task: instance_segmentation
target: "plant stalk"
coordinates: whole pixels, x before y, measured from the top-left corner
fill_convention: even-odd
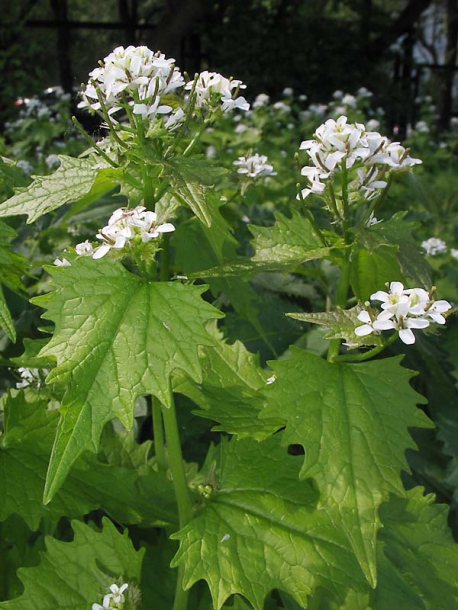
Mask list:
[[[350,256],[351,252],[346,252],[342,262],[342,265],[340,271],[340,277],[335,302],[336,307],[346,308],[350,278]],[[340,347],[341,339],[331,339],[327,357],[327,361],[333,362],[338,355]]]
[[[180,530],[192,519],[192,505],[190,496],[188,490],[179,434],[175,406],[171,389],[171,384],[169,380],[170,389],[171,403],[170,407],[163,406],[162,411],[168,454],[168,460],[177,503]],[[183,571],[180,567],[178,571],[173,610],[186,610],[189,593],[183,589]]]
[[[154,443],[156,459],[160,470],[165,472],[167,465],[165,447],[164,429],[163,426],[162,409],[160,404],[156,397],[152,395],[152,417],[153,421]]]

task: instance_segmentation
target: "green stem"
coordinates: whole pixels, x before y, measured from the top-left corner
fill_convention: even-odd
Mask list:
[[[374,215],[376,214],[381,205],[385,200],[386,198],[392,182],[392,176],[391,173],[388,177],[386,186],[379,197],[376,199],[372,210]]]
[[[352,354],[336,355],[333,360],[335,362],[362,362],[367,360],[375,356],[381,352],[398,338],[399,333],[396,332],[382,345],[376,347],[363,353],[356,354]]]
[[[126,144],[120,139],[115,129],[110,116],[106,107],[106,105],[100,90],[94,79],[91,79],[91,84],[94,86],[98,100],[100,104],[102,113],[107,123],[107,125],[113,137],[120,146],[125,148]]]
[[[119,167],[116,162],[115,162],[100,148],[86,132],[75,116],[72,116],[72,121],[76,127],[79,132],[88,143],[90,147],[97,151],[98,154],[109,163],[112,167],[117,168]]]
[[[170,234],[163,234],[162,243],[161,257],[160,272],[160,281],[167,281],[171,278],[169,277],[170,273]]]
[[[143,162],[141,162],[141,168],[143,188],[143,192],[144,204],[147,210],[151,210],[154,204],[155,199],[154,195],[154,191],[152,181],[148,174],[148,170],[147,165]]]
[[[317,225],[314,217],[311,211],[307,205],[303,196],[302,195],[302,191],[298,182],[297,187],[298,195],[299,199],[303,205],[303,208],[308,219],[312,227],[312,228],[316,235],[321,241],[324,246],[328,245],[321,231]]]
[[[182,454],[174,401],[172,392],[171,395],[171,403],[170,407],[162,406],[162,413],[168,452],[169,466],[171,471],[178,509],[180,528],[184,527],[190,520],[192,515],[192,505],[188,490]]]
[[[195,145],[199,140],[204,132],[207,126],[207,122],[204,122],[202,126],[196,132],[192,139],[182,154],[186,156],[191,152]]]
[[[349,221],[349,212],[348,189],[348,174],[346,166],[346,158],[342,162],[342,195],[343,215],[342,224],[343,236],[346,243],[349,243],[348,229]]]
[[[186,610],[188,601],[189,594],[189,590],[184,590],[182,585],[185,565],[181,564],[178,569],[177,575],[177,579],[175,591],[175,597],[174,601],[173,610]]]
[[[174,401],[172,392],[170,390],[171,402],[170,407],[164,406],[162,411],[168,452],[169,463],[177,504],[180,530],[192,519],[192,504],[188,489],[182,454]],[[183,569],[178,570],[173,610],[187,610],[188,592],[183,589]]]
[[[347,302],[350,279],[350,252],[346,252],[343,259],[340,273],[340,277],[335,302],[336,307],[346,308]],[[338,355],[340,347],[340,339],[331,339],[327,357],[327,361],[333,362]]]
[[[162,410],[161,406],[156,397],[152,396],[152,415],[153,421],[154,443],[156,459],[160,470],[165,472],[167,465],[165,447],[164,431],[163,427]]]
[[[331,209],[337,221],[342,221],[342,218],[339,212],[337,207],[337,203],[332,183],[330,180],[328,188],[330,196]]]

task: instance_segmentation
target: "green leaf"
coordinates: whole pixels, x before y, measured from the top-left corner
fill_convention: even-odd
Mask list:
[[[408,492],[406,498],[392,496],[389,502],[381,506],[380,513],[383,526],[379,534],[380,541],[378,546],[379,583],[372,595],[371,606],[375,610],[391,610],[399,608],[429,610],[447,610],[458,607],[458,546],[453,539],[447,523],[448,506],[435,504],[434,495],[423,496],[421,488],[417,487]]]
[[[320,505],[337,507],[340,513],[341,525],[346,534],[370,584],[375,587],[376,576],[375,540],[380,524],[378,509],[390,492],[404,494],[399,471],[409,469],[403,452],[414,444],[407,430],[409,426],[428,427],[431,423],[415,405],[426,401],[408,385],[413,373],[401,367],[399,357],[357,364],[331,363],[294,347],[292,360],[270,363],[278,378],[267,395],[269,403],[261,416],[283,418],[286,424],[284,442],[288,444],[301,444],[306,451],[301,476],[315,478],[321,493]]]
[[[388,244],[397,245],[397,258],[399,263],[402,276],[413,282],[415,286],[422,286],[428,289],[432,284],[430,267],[419,248],[418,242],[415,238],[415,234],[420,227],[420,222],[407,222],[405,218],[407,211],[402,211],[395,214],[387,221],[378,223],[373,225],[364,231],[364,237],[359,236],[359,239],[370,249]]]
[[[31,184],[0,205],[0,217],[28,214],[28,224],[33,222],[41,216],[71,201],[76,201],[90,191],[99,170],[94,167],[94,159],[87,159],[59,156],[62,165],[54,173],[48,176],[36,176]]]
[[[22,391],[12,390],[3,399],[3,407],[5,414],[5,434],[1,437],[0,450],[0,521],[15,513],[20,514],[32,531],[38,529],[42,517],[56,521],[61,517],[80,518],[93,510],[102,509],[119,523],[130,524],[152,525],[159,520],[174,523],[177,519],[175,501],[171,482],[155,470],[154,460],[146,458],[152,444],[148,441],[140,446],[133,442],[131,433],[115,434],[109,425],[104,431],[100,452],[97,458],[92,454],[86,454],[77,460],[64,484],[47,505],[42,504],[43,492],[58,419],[58,412],[50,407],[49,392],[46,387],[37,392],[32,389]]]
[[[203,326],[207,320],[222,317],[221,313],[200,298],[206,287],[183,285],[178,282],[150,282],[130,273],[120,264],[107,259],[97,260],[83,257],[74,261],[71,266],[50,269],[56,290],[50,294],[36,298],[33,302],[48,310],[44,317],[55,322],[55,335],[39,355],[56,357],[57,365],[49,375],[47,382],[64,385],[67,390],[63,400],[59,425],[48,474],[45,497],[48,502],[66,476],[72,464],[84,450],[96,451],[103,426],[108,421],[117,417],[128,430],[132,424],[134,400],[141,394],[155,394],[167,408],[170,404],[170,375],[176,368],[185,370],[196,381],[201,381],[201,368],[198,355],[198,345],[212,345],[212,340]]]
[[[29,182],[29,178],[19,166],[18,168],[15,161],[2,156],[0,156],[0,187],[2,191],[0,194],[3,197],[9,197],[14,192],[14,188],[25,185]]]
[[[383,344],[383,340],[381,336],[374,333],[366,336],[360,337],[355,334],[355,328],[363,324],[357,318],[359,313],[363,308],[359,305],[349,309],[343,309],[338,307],[334,310],[329,312],[309,313],[288,313],[287,315],[292,318],[324,326],[328,330],[324,335],[324,339],[345,339],[346,343],[351,347],[364,346],[378,346]]]
[[[184,205],[188,206],[204,225],[211,228],[214,217],[214,213],[210,207],[216,205],[212,200],[207,201],[207,194],[210,188],[225,174],[227,170],[213,166],[206,159],[196,158],[177,157],[165,163],[163,174],[170,182],[173,191],[173,195]]]
[[[78,200],[78,201],[65,216],[65,220],[73,217],[78,214],[92,203],[100,199],[111,191],[123,180],[123,170],[120,168],[105,168],[98,171],[89,191]]]
[[[16,340],[16,332],[13,320],[6,301],[3,290],[2,285],[17,293],[22,294],[25,292],[22,282],[22,277],[26,272],[29,265],[26,259],[11,250],[10,243],[17,235],[15,231],[4,222],[0,220],[0,325],[13,342]]]
[[[193,400],[201,409],[197,415],[219,422],[215,430],[223,430],[240,438],[249,437],[259,440],[265,439],[281,427],[281,420],[259,419],[259,415],[265,404],[264,390],[270,374],[259,366],[259,357],[248,352],[242,343],[238,341],[231,345],[223,341],[223,334],[217,330],[216,325],[211,325],[211,334],[215,340],[215,347],[201,347],[200,351],[203,374],[202,383],[196,384],[184,376],[174,382],[174,390],[184,394]]]
[[[394,281],[400,281],[406,283],[397,258],[397,247],[389,245],[381,245],[373,250],[359,249],[352,258],[351,263],[350,280],[353,291],[357,299],[363,302],[367,301],[373,293],[384,288],[385,284]]]
[[[129,583],[129,587],[125,594],[127,599],[140,581],[141,564],[144,550],[136,551],[126,533],[120,534],[116,528],[108,519],[103,519],[103,529],[100,533],[88,525],[76,521],[72,522],[74,537],[73,542],[61,542],[49,536],[46,539],[47,552],[42,553],[41,563],[36,567],[20,569],[19,576],[24,585],[24,593],[16,599],[0,603],[0,610],[47,610],[54,608],[61,610],[86,610],[94,603],[101,603],[111,584]]]
[[[329,256],[330,248],[326,247],[308,219],[300,215],[297,211],[293,210],[291,219],[280,213],[275,214],[276,222],[273,227],[258,227],[254,225],[248,226],[254,237],[252,242],[255,252],[252,261],[260,263],[276,263],[295,266],[306,261]]]
[[[275,587],[290,593],[304,608],[314,588],[321,585],[330,588],[339,597],[345,594],[345,589],[364,584],[364,578],[333,511],[326,508],[316,509],[317,493],[308,482],[298,480],[301,458],[287,455],[280,443],[280,435],[275,435],[261,444],[249,439],[224,441],[219,445],[216,464],[206,465],[214,474],[208,480],[214,491],[193,520],[172,538],[180,539],[180,548],[172,564],[184,568],[184,587],[188,588],[201,579],[206,580],[210,588],[214,608],[219,610],[229,596],[238,593],[248,599],[256,610],[263,609],[265,596]]]

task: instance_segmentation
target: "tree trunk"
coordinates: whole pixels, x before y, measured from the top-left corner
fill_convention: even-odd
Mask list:
[[[452,99],[454,77],[456,73],[456,66],[458,35],[458,0],[447,0],[446,4],[447,16],[447,41],[445,55],[444,65],[439,76],[438,117],[438,126],[439,130],[448,130],[450,127],[450,121],[452,114],[452,109],[453,97]]]
[[[72,93],[73,79],[70,49],[70,29],[68,25],[67,0],[51,0],[51,7],[55,18],[58,23],[57,36],[57,57],[59,64],[60,83],[63,89],[68,93]]]
[[[118,0],[118,8],[119,18],[125,27],[124,31],[125,33],[124,46],[132,45],[136,45],[137,41],[137,36],[136,29],[138,18],[138,0],[131,0],[129,7],[129,0]]]

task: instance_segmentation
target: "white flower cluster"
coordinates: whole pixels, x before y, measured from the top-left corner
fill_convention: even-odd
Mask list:
[[[370,296],[370,300],[381,302],[382,312],[374,319],[370,312],[363,309],[358,315],[358,319],[365,324],[355,329],[355,334],[360,337],[368,335],[375,331],[392,330],[398,330],[400,339],[406,344],[415,344],[415,336],[411,329],[423,329],[428,327],[430,323],[445,324],[446,320],[442,314],[451,309],[451,304],[445,300],[434,301],[431,297],[431,293],[421,288],[405,289],[401,282],[391,282],[389,286],[390,292],[378,291]]]
[[[119,46],[105,58],[99,67],[90,72],[90,79],[82,94],[83,99],[79,107],[88,107],[97,111],[102,109],[98,93],[110,115],[118,111],[127,103],[131,106],[134,114],[146,117],[153,117],[157,114],[166,114],[171,112],[172,108],[167,105],[161,105],[161,97],[171,93],[185,84],[182,74],[175,66],[174,58],[167,59],[159,52],[155,53],[145,46],[135,47],[130,45],[126,48]]]
[[[128,588],[128,584],[125,583],[120,586],[113,584],[109,587],[111,592],[105,595],[103,599],[102,605],[96,603],[92,604],[92,610],[103,610],[108,609],[117,610],[121,610],[124,608],[125,600],[124,591]]]
[[[357,167],[356,177],[351,187],[356,190],[361,190],[366,199],[373,199],[387,184],[385,177],[386,172],[396,172],[407,170],[422,161],[410,157],[409,152],[398,142],[391,142],[377,132],[366,131],[365,125],[358,123],[348,125],[346,116],[340,116],[337,120],[329,119],[316,130],[314,139],[303,141],[299,149],[306,150],[313,164],[303,167],[301,173],[308,179],[310,187],[302,190],[302,197],[306,197],[311,193],[322,193],[326,187],[326,180],[343,166],[347,169]]]
[[[110,249],[122,249],[132,239],[138,238],[145,243],[153,239],[158,237],[163,233],[173,232],[176,229],[172,223],[157,224],[157,216],[155,212],[149,211],[143,206],[138,206],[132,209],[120,208],[115,211],[110,218],[107,225],[100,230],[96,237],[103,242],[96,250],[88,240],[75,246],[75,250],[78,255],[91,256],[95,259],[99,259],[106,255]]]
[[[21,389],[30,386],[34,386],[39,388],[43,385],[45,377],[49,374],[49,369],[43,369],[24,367],[17,368],[21,378],[21,382],[16,383],[16,389]]]
[[[186,84],[183,75],[176,66],[174,58],[166,58],[161,52],[154,52],[145,46],[130,46],[126,48],[119,46],[102,61],[99,67],[90,72],[89,81],[85,87],[79,107],[91,109],[103,113],[104,107],[110,116],[122,109],[130,106],[133,114],[152,121],[158,115],[166,115],[164,124],[167,129],[172,130],[184,122],[185,114],[182,107],[172,108],[164,97],[181,90],[195,90],[197,107],[214,106],[215,101],[222,104],[222,111],[226,112],[237,108],[248,111],[250,104],[242,97],[237,97],[238,90],[245,87],[241,81],[227,78],[218,73],[205,71],[198,75],[197,80]]]
[[[267,156],[256,154],[249,156],[242,156],[232,163],[238,167],[237,172],[250,178],[254,179],[261,177],[275,176],[277,173],[273,171],[273,166],[267,162],[268,160]]]
[[[239,90],[247,87],[242,82],[241,80],[229,79],[216,72],[203,71],[198,75],[196,83],[193,81],[186,84],[185,89],[190,90],[195,89],[197,107],[213,106],[214,99],[222,103],[222,110],[224,113],[232,110],[236,108],[247,111],[250,106],[244,97],[237,97]]]
[[[425,249],[427,255],[434,256],[447,252],[447,246],[446,242],[439,238],[432,237],[426,240],[421,243],[421,247]]]

